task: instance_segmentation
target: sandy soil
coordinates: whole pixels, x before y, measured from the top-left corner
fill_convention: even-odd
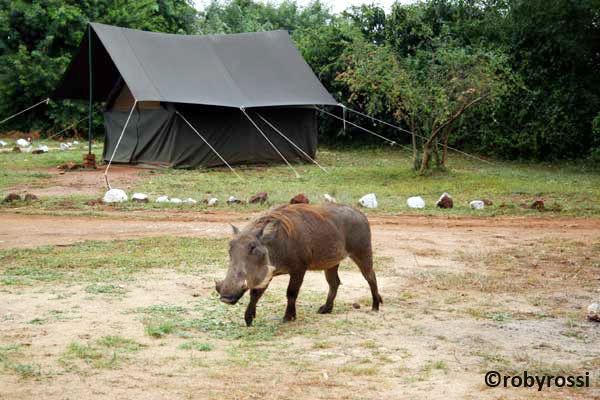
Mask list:
[[[578,271],[577,264],[597,261],[600,236],[600,220],[527,218],[435,218],[404,216],[371,218],[376,256],[387,261],[378,276],[385,303],[380,314],[369,313],[369,291],[361,275],[352,267],[344,267],[335,315],[308,318],[301,313],[289,332],[267,352],[274,355],[262,363],[231,363],[231,351],[237,349],[235,342],[219,341],[215,352],[188,354],[176,348],[185,338],[153,339],[144,334],[142,323],[131,315],[131,309],[158,304],[193,305],[196,299],[211,296],[214,276],[187,275],[168,268],[154,270],[125,285],[127,292],[123,297],[91,296],[79,284],[8,288],[0,292],[0,344],[21,343],[46,373],[35,379],[0,372],[0,398],[15,399],[366,399],[427,399],[600,398],[599,387],[578,390],[488,389],[483,384],[483,375],[489,364],[505,358],[513,368],[533,368],[541,362],[555,374],[558,365],[570,365],[579,370],[585,367],[596,375],[600,368],[600,325],[585,321],[585,307],[600,295],[600,270]],[[18,215],[0,213],[0,248],[68,245],[81,240],[108,240],[162,235],[228,237],[231,222],[243,225],[250,216],[233,214],[161,213],[148,220],[113,213],[101,218]],[[118,334],[141,343],[145,347],[121,368],[70,370],[58,361],[71,341],[85,342],[108,334]],[[532,265],[522,270],[523,285],[520,291],[490,289],[487,294],[471,282],[451,280],[462,274],[484,274],[501,280],[504,273],[516,280],[522,279],[501,256],[515,253],[515,265]],[[320,304],[311,304],[313,297],[324,299],[328,289],[321,273],[308,273],[299,299],[314,311]],[[349,325],[342,333],[335,329],[323,347],[309,336],[293,331],[305,327],[319,329],[319,317],[336,327]],[[268,290],[285,304],[286,278],[277,278]],[[554,243],[573,243],[576,251],[566,259],[553,252]],[[514,316],[503,321],[482,316],[491,311],[503,310]],[[366,359],[377,359],[375,372],[363,368]],[[27,322],[39,316],[49,321],[38,326]],[[531,297],[538,296],[553,307],[538,305]],[[556,316],[537,317],[550,309],[555,310]],[[540,275],[546,274],[547,283],[538,286]],[[355,311],[351,305],[357,302],[364,306]],[[435,278],[449,272],[447,280]]]

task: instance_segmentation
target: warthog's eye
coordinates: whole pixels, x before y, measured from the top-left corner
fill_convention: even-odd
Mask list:
[[[251,253],[256,249],[257,245],[256,243],[252,242],[253,243],[249,243],[248,247],[249,253]]]

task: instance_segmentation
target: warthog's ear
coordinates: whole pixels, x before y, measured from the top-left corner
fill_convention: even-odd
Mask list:
[[[279,222],[277,221],[271,221],[264,226],[262,230],[257,233],[257,237],[261,242],[265,243],[275,239],[279,226]]]
[[[236,235],[240,233],[240,231],[235,225],[231,224],[230,223],[232,230],[233,234]]]

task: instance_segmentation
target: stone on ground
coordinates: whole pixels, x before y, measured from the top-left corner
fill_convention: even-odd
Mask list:
[[[210,206],[214,206],[218,203],[218,199],[213,197],[213,198],[208,199],[207,203],[209,207]]]
[[[197,201],[195,199],[191,198],[186,198],[188,199],[184,199],[183,202],[185,204],[197,204]]]
[[[118,203],[127,201],[128,199],[126,192],[120,189],[111,189],[107,191],[103,197],[102,201],[105,203]]]
[[[183,201],[181,199],[177,198],[170,198],[169,201],[170,203],[175,204],[181,204]]]
[[[475,210],[479,210],[484,209],[485,205],[484,201],[480,200],[474,200],[469,203],[470,208]]]
[[[155,201],[155,202],[160,203],[169,202],[169,197],[165,195],[161,196],[159,196]]]
[[[248,202],[252,204],[261,204],[265,203],[268,199],[268,193],[266,192],[260,192],[250,197],[250,198]]]
[[[231,205],[232,204],[242,204],[243,202],[243,201],[238,199],[234,196],[230,196],[227,201],[227,204]]]
[[[441,196],[436,203],[437,207],[445,209],[449,209],[453,208],[453,200],[451,196],[448,193],[444,192]]]
[[[16,139],[16,144],[18,147],[23,148],[31,146],[31,143],[27,140],[21,138],[17,140]]]
[[[593,303],[588,307],[587,312],[588,310],[587,318],[591,321],[600,322],[600,303]]]
[[[325,195],[324,193],[324,198],[326,202],[333,203],[337,203],[336,199],[332,196],[326,193]]]
[[[409,197],[407,200],[407,206],[410,208],[420,209],[425,208],[425,202],[423,198],[419,196],[412,196],[414,197]]]
[[[149,200],[147,195],[143,193],[134,193],[131,198],[132,201],[137,202],[144,203],[148,203]]]
[[[19,194],[15,193],[10,193],[3,199],[3,203],[9,203],[17,201],[21,201],[21,197]]]
[[[531,203],[531,208],[536,210],[541,211],[545,210],[545,206],[544,199],[542,198],[536,198],[532,204]]]
[[[27,193],[26,193],[24,197],[24,201],[28,202],[38,200],[38,198],[35,194]]]
[[[359,199],[359,204],[364,207],[373,209],[378,207],[378,204],[376,196],[374,193],[370,193],[365,195]]]
[[[290,204],[309,204],[309,199],[302,193],[295,196],[290,200]]]

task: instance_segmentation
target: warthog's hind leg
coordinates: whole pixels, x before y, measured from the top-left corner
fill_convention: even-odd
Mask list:
[[[305,273],[304,269],[299,272],[290,273],[290,279],[287,290],[287,305],[283,321],[288,322],[292,321],[296,319],[296,301]]]
[[[352,260],[356,263],[365,279],[366,279],[370,287],[373,301],[372,308],[373,311],[379,311],[379,305],[383,303],[382,299],[378,291],[377,282],[375,272],[373,268],[373,261],[372,252],[370,248],[363,252],[359,254],[355,254],[351,255]]]
[[[324,271],[326,279],[329,285],[329,290],[327,298],[326,303],[318,309],[318,314],[324,314],[331,313],[333,308],[335,298],[336,298],[338,288],[341,283],[339,277],[338,272],[339,264],[334,267]]]
[[[245,320],[247,327],[251,326],[252,322],[256,315],[256,306],[258,301],[266,289],[252,289],[250,292],[250,300],[245,313]]]

